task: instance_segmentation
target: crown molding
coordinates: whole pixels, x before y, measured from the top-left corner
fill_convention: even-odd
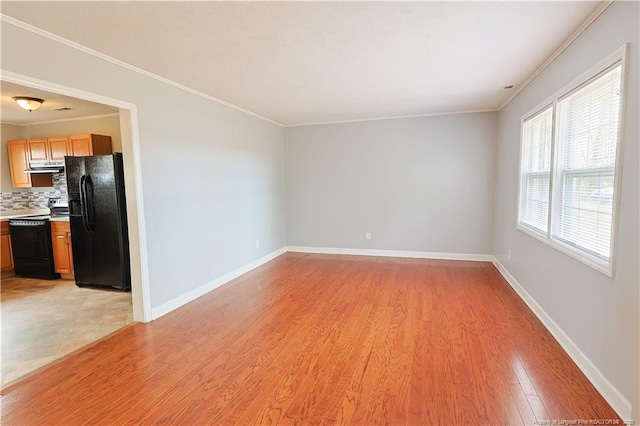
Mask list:
[[[563,52],[601,15],[615,0],[604,0],[599,6],[556,50],[522,83],[518,85],[515,89],[509,96],[497,109],[499,111],[505,107],[541,73]]]
[[[109,62],[183,90],[258,118],[284,128],[319,125],[349,123],[421,117],[488,112],[494,112],[502,110],[564,51],[612,4],[616,0],[604,0],[598,7],[538,68],[522,83],[517,86],[505,101],[496,108],[462,111],[451,111],[447,112],[357,119],[295,124],[283,124],[238,106],[214,97],[194,89],[119,60],[75,42],[6,15],[0,13],[0,20],[14,25],[52,40]]]
[[[491,109],[484,109],[472,110],[456,111],[433,113],[410,115],[393,116],[372,118],[368,118],[336,121],[318,122],[311,123],[293,124],[283,125],[284,128],[297,127],[320,125],[353,123],[362,122],[375,121],[388,120],[401,119],[414,118],[429,117],[451,115],[470,114],[474,113],[495,112],[500,110],[493,108]]]
[[[261,119],[283,128],[282,124],[236,105],[214,97],[179,83],[124,62],[83,45],[47,31],[1,13],[0,14],[0,20],[54,41],[58,42],[72,48],[119,66],[180,89],[231,108]]]
[[[55,119],[36,122],[22,123],[13,123],[3,122],[6,124],[10,124],[22,127],[26,127],[36,125],[48,124],[64,122],[80,121],[83,120],[96,119],[112,117],[118,117],[120,113],[116,112],[117,113],[111,113],[80,117],[70,118]]]

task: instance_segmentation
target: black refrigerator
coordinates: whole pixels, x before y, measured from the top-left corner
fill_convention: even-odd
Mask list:
[[[69,199],[69,212],[72,247],[76,284],[81,287],[86,286],[130,291],[131,284],[129,248],[122,153],[109,155],[78,157],[65,157],[67,184]]]

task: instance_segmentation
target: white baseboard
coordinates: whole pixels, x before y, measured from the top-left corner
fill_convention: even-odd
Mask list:
[[[560,327],[544,310],[523,287],[495,257],[492,262],[505,279],[539,319],[586,376],[616,412],[623,420],[630,420],[632,417],[632,409],[631,404],[620,392],[603,374]]]
[[[242,275],[287,252],[293,252],[327,254],[336,254],[355,255],[435,259],[452,260],[484,261],[489,262],[493,260],[493,256],[489,255],[428,252],[396,251],[386,250],[348,249],[305,247],[288,246],[273,252],[242,267],[228,273],[210,282],[200,286],[159,306],[152,308],[151,313],[152,321],[184,305]]]
[[[490,262],[495,258],[491,255],[481,254],[463,254],[453,253],[431,252],[406,251],[386,250],[362,249],[333,248],[319,247],[287,246],[285,251],[292,252],[322,254],[337,254],[348,255],[371,256],[390,257],[417,258],[447,260],[455,260],[478,261]]]
[[[287,252],[285,248],[281,248],[242,267],[228,273],[210,282],[200,286],[161,305],[151,309],[152,321],[184,305],[209,292],[250,271]]]

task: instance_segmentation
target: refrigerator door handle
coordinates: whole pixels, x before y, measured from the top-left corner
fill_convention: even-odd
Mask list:
[[[80,200],[81,208],[82,222],[85,228],[88,232],[88,229],[86,219],[86,205],[84,187],[84,183],[86,176],[82,175],[79,182],[79,188]]]
[[[90,175],[86,175],[85,182],[85,192],[87,219],[87,223],[91,232],[94,232],[95,228],[95,220],[96,216],[95,211],[94,196],[94,192],[93,183]]]
[[[88,176],[84,175],[80,178],[79,187],[81,206],[82,221],[86,230],[91,233],[93,232],[90,226],[88,214],[89,207],[87,197],[87,189],[86,185],[87,177]]]

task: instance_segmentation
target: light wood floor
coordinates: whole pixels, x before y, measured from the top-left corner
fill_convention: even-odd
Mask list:
[[[316,255],[288,253],[150,324],[135,324],[2,392],[2,424],[242,424],[429,424],[532,424],[535,420],[613,419],[618,417],[490,263]]]
[[[131,293],[116,292],[77,287],[73,281],[65,280],[43,280],[18,277],[2,278],[0,300],[2,344],[2,387],[82,347],[103,337],[132,322]]]

